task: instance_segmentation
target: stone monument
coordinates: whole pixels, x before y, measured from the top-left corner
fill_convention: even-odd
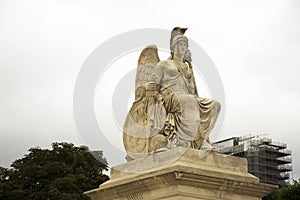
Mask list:
[[[135,85],[135,101],[130,110],[125,123],[123,138],[128,160],[143,157],[149,153],[157,151],[164,148],[170,149],[179,146],[188,148],[212,150],[212,148],[208,141],[208,136],[216,121],[220,108],[220,104],[215,101],[199,97],[195,82],[192,66],[191,52],[188,49],[188,39],[184,34],[186,29],[177,27],[172,30],[170,42],[171,55],[169,59],[162,61],[159,59],[156,46],[151,46],[147,47],[142,51],[138,61],[138,66]]]
[[[127,163],[111,168],[111,179],[96,189],[85,193],[94,200],[107,199],[201,199],[205,200],[210,199],[242,199],[257,200],[276,188],[276,186],[260,183],[258,178],[247,172],[247,159],[217,154],[209,142],[209,134],[213,128],[221,108],[220,104],[214,100],[199,97],[195,81],[192,65],[191,53],[188,48],[188,40],[184,33],[188,29],[177,27],[171,31],[170,45],[171,55],[169,59],[160,61],[156,46],[148,46],[140,53],[135,83],[135,100],[128,114],[124,125],[123,134],[124,146],[127,152]]]

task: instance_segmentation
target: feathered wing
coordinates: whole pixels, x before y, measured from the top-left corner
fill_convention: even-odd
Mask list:
[[[149,146],[150,135],[149,118],[149,111],[148,113],[149,105],[149,100],[146,96],[146,88],[147,84],[151,81],[151,77],[155,72],[155,67],[160,60],[158,54],[157,46],[153,45],[154,46],[149,46],[143,49],[139,57],[136,77],[135,84],[135,100],[128,114],[124,125],[123,134],[123,139],[124,145],[129,157],[134,159],[144,155],[151,151],[151,149]]]
[[[145,89],[147,82],[148,84],[150,80],[151,82],[151,76],[154,72],[155,71],[155,67],[160,60],[158,55],[158,51],[156,46],[154,44],[143,49],[139,57],[137,71],[135,83],[136,95],[137,98],[137,91],[140,87],[144,87]]]

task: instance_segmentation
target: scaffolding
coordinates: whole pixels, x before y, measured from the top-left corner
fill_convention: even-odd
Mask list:
[[[214,143],[213,146],[216,148],[217,152],[234,156],[245,157],[248,161],[248,172],[260,178],[261,182],[283,186],[289,185],[291,182],[292,163],[291,150],[286,149],[288,144],[274,141],[267,135],[246,135],[239,137],[234,137],[220,141]]]

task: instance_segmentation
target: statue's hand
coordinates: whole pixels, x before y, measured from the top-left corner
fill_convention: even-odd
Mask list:
[[[191,55],[192,55],[190,51],[191,50],[187,50],[184,56],[184,61],[188,62],[192,62],[192,60]]]
[[[159,92],[159,88],[158,84],[154,83],[149,83],[148,85],[147,83],[146,90],[146,97],[154,97],[158,95],[159,94],[158,90]]]

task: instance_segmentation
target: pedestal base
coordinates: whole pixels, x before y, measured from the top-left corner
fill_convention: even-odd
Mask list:
[[[247,160],[244,158],[229,156],[212,152],[205,157],[201,159],[201,152],[197,150],[193,149],[176,148],[167,151],[153,154],[145,158],[138,159],[112,168],[110,180],[101,185],[98,189],[91,190],[85,193],[94,200],[102,200],[121,199],[119,200],[163,199],[167,200],[184,199],[190,200],[194,199],[211,200],[217,200],[221,199],[232,200],[258,200],[273,190],[277,188],[277,186],[261,183],[257,177],[247,173]]]

